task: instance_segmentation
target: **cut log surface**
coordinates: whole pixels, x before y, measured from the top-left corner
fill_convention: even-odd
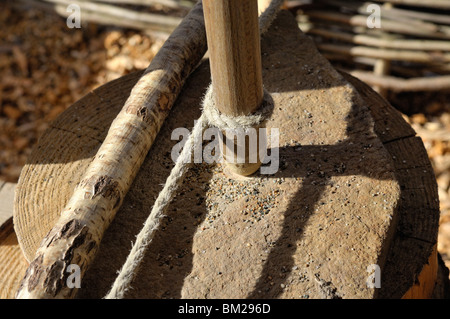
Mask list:
[[[0,181],[0,299],[13,299],[21,280],[28,264],[18,244],[17,238],[14,232],[13,225],[13,212],[14,192],[16,184]]]
[[[223,170],[221,164],[194,164],[169,208],[162,226],[157,232],[127,298],[402,298],[414,284],[433,252],[437,239],[439,211],[436,181],[423,144],[399,113],[367,86],[350,76],[338,73],[318,52],[311,40],[299,31],[293,16],[284,11],[261,41],[264,87],[272,96],[275,107],[266,125],[269,133],[272,128],[279,129],[279,147],[271,151],[279,154],[279,168],[276,174],[237,178]],[[56,220],[104,138],[110,125],[141,73],[137,72],[126,76],[97,89],[64,112],[43,135],[23,171],[16,192],[15,215],[27,221],[28,229],[16,230],[25,257],[31,260],[38,245]],[[205,61],[190,77],[151,149],[113,222],[106,232],[95,260],[83,279],[77,298],[102,298],[110,288],[155,200],[173,165],[171,150],[180,141],[171,139],[172,130],[182,127],[190,129],[200,114],[199,104],[210,81],[209,63]],[[381,271],[381,288],[371,288],[366,285],[371,275],[367,268],[377,264]]]
[[[10,183],[2,181],[0,181],[0,227],[9,219],[12,217],[13,213],[13,200],[16,183]]]
[[[19,246],[17,238],[14,232],[12,216],[10,218],[0,225],[0,299],[13,299],[19,287],[25,271],[28,266],[28,263],[23,254]],[[8,199],[8,203],[13,203],[12,197]]]

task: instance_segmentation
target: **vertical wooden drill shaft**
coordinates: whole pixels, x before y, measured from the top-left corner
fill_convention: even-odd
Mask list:
[[[244,116],[255,112],[262,104],[264,95],[263,88],[260,37],[258,14],[258,0],[203,0],[204,13],[211,70],[212,84],[214,102],[218,110],[222,113],[229,116]],[[255,172],[261,165],[260,158],[255,162],[249,160],[249,145],[244,143],[240,145],[236,144],[236,147],[245,147],[246,154],[244,163],[239,163],[236,159],[235,150],[230,148],[228,143],[224,149],[225,161],[232,172],[242,175],[249,175]],[[230,154],[235,160],[229,162]]]
[[[258,109],[262,102],[263,98],[262,71],[259,27],[258,20],[258,5],[257,0],[203,0],[204,12],[211,69],[212,82],[216,106],[222,113],[232,116],[247,115]]]

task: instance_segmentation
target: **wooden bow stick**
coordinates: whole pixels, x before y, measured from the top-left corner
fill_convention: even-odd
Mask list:
[[[93,259],[105,231],[114,218],[126,194],[189,74],[194,70],[206,52],[206,38],[202,4],[200,0],[171,35],[160,50],[133,89],[123,108],[112,124],[106,138],[63,211],[60,218],[42,241],[36,253],[35,258],[30,264],[16,296],[18,298],[73,298],[77,291],[68,287],[66,280],[69,275],[68,268],[71,264],[79,265],[82,277]]]

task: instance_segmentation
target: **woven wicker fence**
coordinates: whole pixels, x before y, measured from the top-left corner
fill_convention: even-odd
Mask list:
[[[314,0],[308,3],[297,1],[289,3],[296,11],[301,29],[313,38],[321,52],[335,65],[349,72],[382,92],[389,90],[397,92],[406,91],[430,91],[450,89],[450,1],[446,0],[423,1],[413,0],[389,0],[369,2],[354,0]]]
[[[285,6],[296,15],[301,29],[313,38],[322,54],[336,66],[352,74],[370,85],[383,95],[389,90],[394,92],[413,91],[437,91],[450,89],[450,0],[376,0],[372,2],[357,0],[288,0]],[[66,17],[71,14],[67,10],[68,4],[77,4],[82,9],[82,21],[150,31],[165,36],[171,33],[195,2],[194,0],[17,0],[18,3],[55,11]]]

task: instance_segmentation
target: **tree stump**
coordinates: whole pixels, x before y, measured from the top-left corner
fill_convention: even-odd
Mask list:
[[[273,175],[256,174],[239,178],[223,170],[221,164],[194,164],[169,208],[162,226],[157,233],[127,298],[376,298],[431,297],[438,273],[436,248],[439,214],[437,187],[432,169],[422,142],[400,114],[370,88],[349,75],[337,72],[318,52],[311,40],[302,34],[290,13],[282,12],[261,41],[264,87],[272,96],[275,106],[266,129],[279,128],[279,147],[271,150],[279,153],[279,170]],[[106,135],[111,122],[119,111],[141,73],[137,72],[111,82],[90,93],[63,113],[42,136],[23,170],[16,190],[14,225],[25,258],[31,260],[41,240],[52,226]],[[200,114],[200,102],[210,81],[209,63],[205,60],[191,76],[161,130],[122,206],[101,243],[100,251],[83,280],[77,296],[81,298],[101,298],[107,293],[131,246],[173,165],[171,150],[180,141],[170,139],[175,128],[191,128]],[[376,288],[377,281],[379,268],[380,288]]]
[[[19,246],[17,238],[13,228],[13,219],[9,217],[9,219],[0,224],[0,299],[13,299],[23,277],[26,269],[28,267],[28,263],[23,254]],[[11,197],[9,203],[13,202]]]
[[[0,226],[6,222],[12,215],[13,209],[13,201],[11,200],[14,196],[14,193],[16,184],[12,183],[4,182],[0,180]]]

